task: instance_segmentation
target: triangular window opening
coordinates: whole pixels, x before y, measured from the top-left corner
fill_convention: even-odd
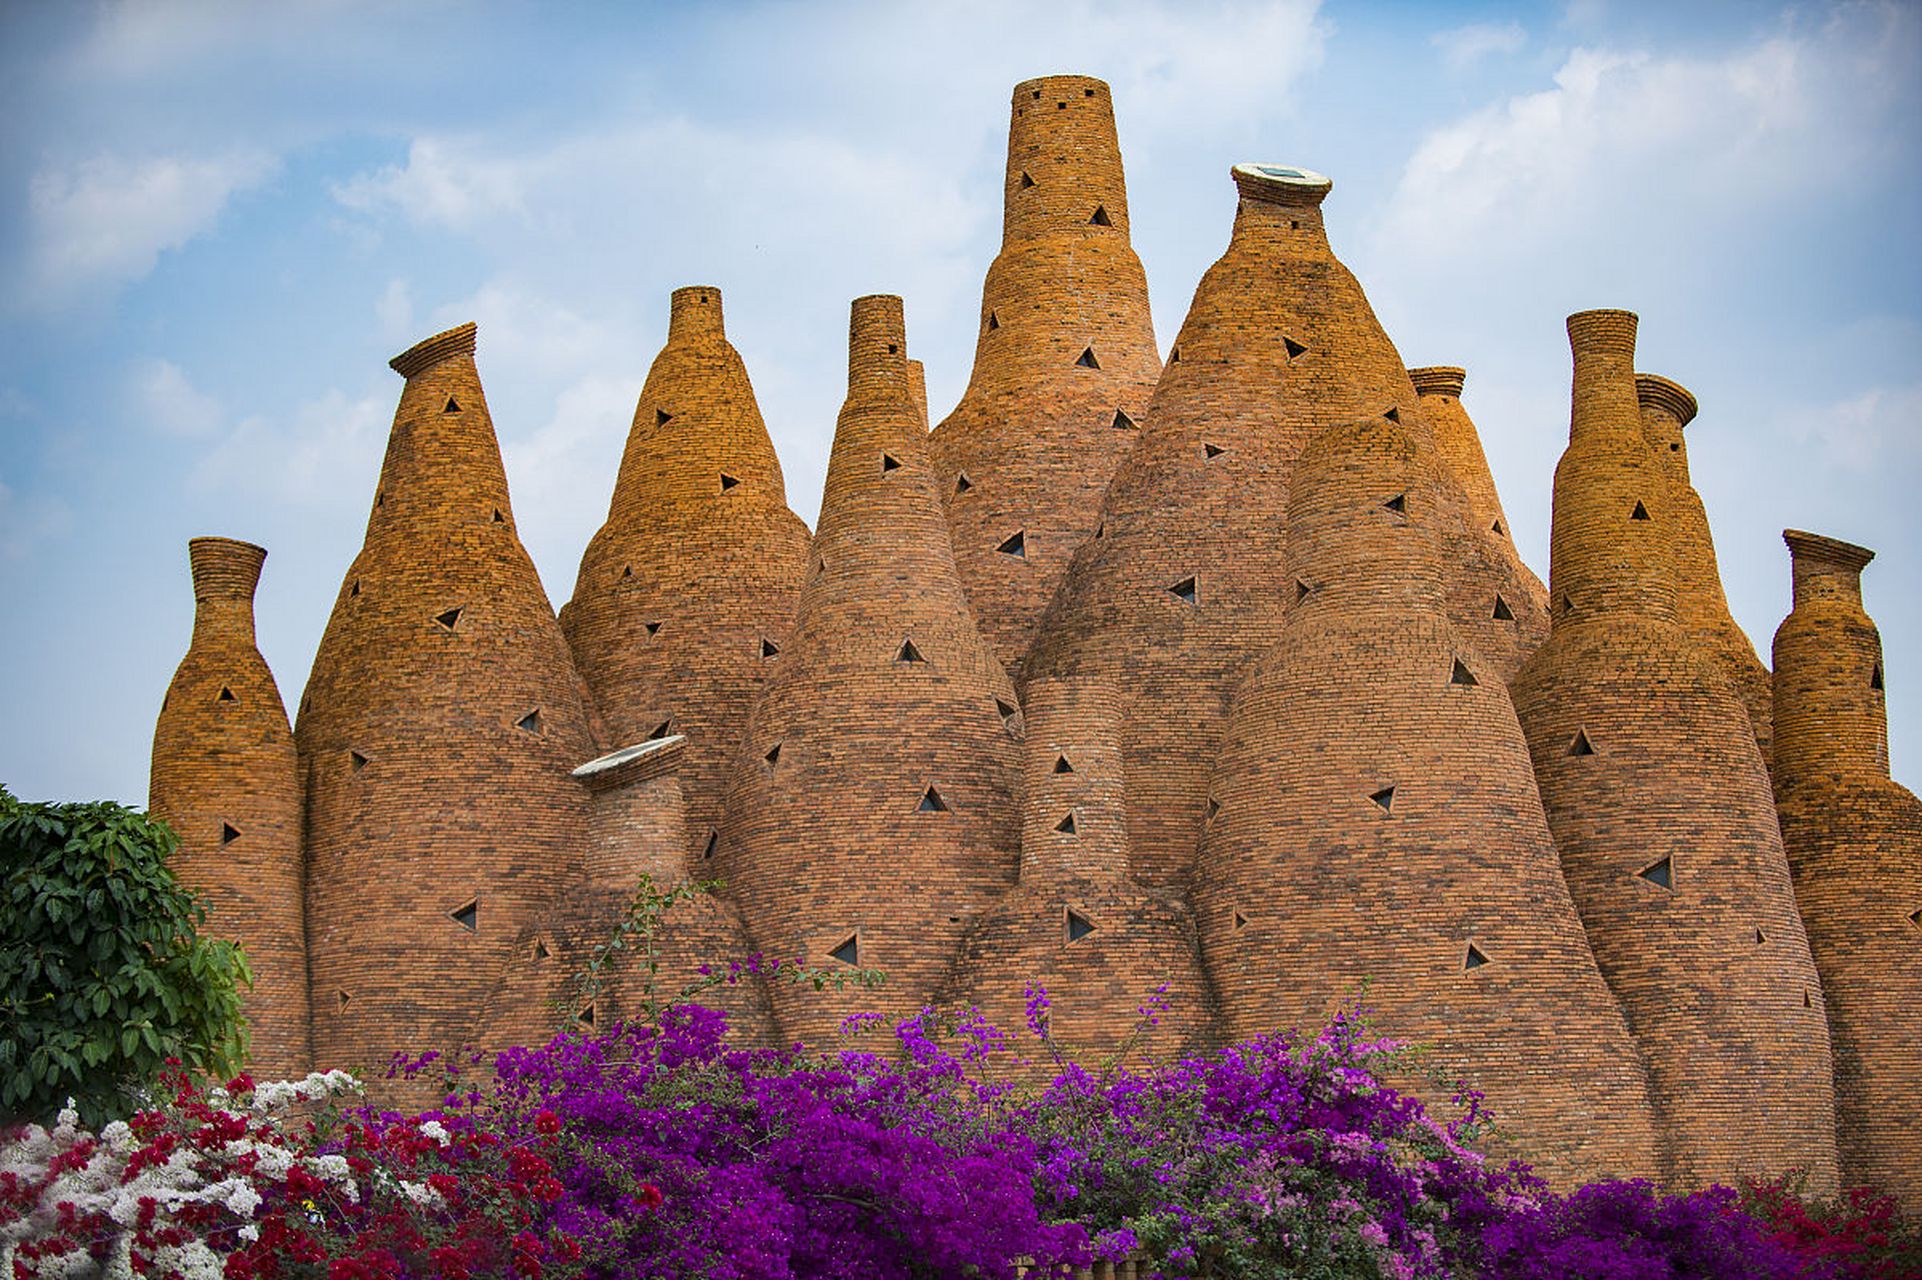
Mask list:
[[[1639,871],[1638,876],[1663,889],[1673,890],[1673,875],[1672,858],[1665,856]]]
[[[781,744],[776,742],[764,755],[764,760],[766,764],[772,767],[777,765],[781,754]]]
[[[1081,940],[1095,931],[1095,925],[1090,921],[1071,909],[1066,912],[1066,940],[1071,943]]]
[[[1407,504],[1405,492],[1396,495],[1382,503],[1384,509],[1397,514],[1406,514]]]
[[[1219,446],[1209,443],[1204,442],[1203,447],[1203,455],[1205,460],[1211,460],[1223,454],[1226,450]]]
[[[1017,707],[996,697],[994,703],[997,713],[1001,718],[1006,729],[1011,733],[1018,733],[1018,719],[1019,711]]]
[[[776,643],[764,637],[760,640],[759,653],[761,658],[767,659],[778,655],[780,651]]]
[[[648,736],[646,741],[655,741],[667,738],[673,735],[672,719],[661,722]]]
[[[1179,363],[1181,358],[1179,347],[1178,346],[1171,348],[1167,363],[1171,365]]]
[[[1167,588],[1168,592],[1190,605],[1195,605],[1198,601],[1198,587],[1196,578],[1191,576],[1181,580]]]
[[[1059,833],[1068,834],[1076,834],[1077,828],[1074,814],[1071,810],[1055,825],[1054,830]]]
[[[1492,532],[1499,536],[1505,537],[1505,529],[1502,521],[1499,519],[1494,520],[1491,526]]]
[[[1091,346],[1086,348],[1077,359],[1075,363],[1076,367],[1080,367],[1099,370],[1100,366]]]
[[[471,932],[477,931],[478,919],[478,900],[471,900],[466,904],[449,913],[451,918],[463,928]]]
[[[1882,665],[1878,662],[1873,665],[1869,686],[1871,690],[1881,692],[1885,691]]]
[[[1493,615],[1494,620],[1514,621],[1514,616],[1512,610],[1503,597],[1498,593],[1495,598]]]
[[[631,565],[623,566],[622,577],[623,580],[632,579],[633,575],[633,570]]]
[[[1059,755],[1053,767],[1053,773],[1058,775],[1075,773],[1074,768],[1064,755]]]
[[[1812,994],[1805,988],[1803,995],[1803,1008],[1812,1010],[1813,1006]]]
[[[357,598],[361,593],[361,585],[359,580],[354,580],[350,588],[350,597]]]
[[[1311,593],[1312,589],[1310,585],[1298,577],[1295,582],[1296,591],[1295,598],[1295,603],[1299,604]]]
[[[1024,531],[1018,531],[1002,542],[996,549],[999,553],[1025,559],[1025,538]]]
[[[506,522],[504,514],[500,509],[494,509],[492,515],[492,522],[498,524],[503,524]]]
[[[1919,929],[1922,929],[1922,908],[1910,913],[1907,918],[1911,924]]]
[[[657,635],[663,624],[661,620],[650,620],[643,623],[646,634],[650,637]]]
[[[991,332],[996,330],[1000,327],[997,314],[991,311],[986,324],[987,330]]]
[[[220,839],[222,845],[229,844],[240,837],[241,832],[231,824],[223,821],[221,827]]]
[[[1308,347],[1291,338],[1284,336],[1284,344],[1288,360],[1293,361],[1306,353]]]
[[[351,1002],[352,997],[348,992],[336,990],[337,1009],[342,1012],[346,1010]]]
[[[1098,205],[1090,219],[1090,225],[1108,227],[1112,226],[1111,220],[1104,207]]]
[[[578,1022],[588,1026],[594,1026],[596,1019],[596,1010],[594,1005],[590,1003],[582,1009],[578,1016]]]
[[[536,939],[532,948],[532,958],[537,961],[548,959],[551,954],[550,950],[544,942]]]
[[[1566,754],[1570,756],[1591,756],[1597,753],[1587,737],[1584,729],[1579,729],[1571,742]]]
[[[1638,500],[1635,505],[1630,518],[1637,521],[1648,521],[1650,517],[1644,503]]]
[[[1238,931],[1246,927],[1248,923],[1248,918],[1238,910],[1232,913],[1232,918],[1233,928]]]
[[[1217,800],[1211,798],[1207,800],[1205,816],[1206,820],[1211,821],[1217,816],[1222,806]]]
[[[1464,962],[1464,970],[1472,970],[1489,964],[1489,957],[1472,943],[1468,943],[1466,947]]]
[[[455,398],[450,396],[445,403],[443,411],[446,414],[458,414],[462,410]]]
[[[1401,415],[1398,407],[1391,407],[1383,413],[1384,418],[1399,425],[1401,422]]]
[[[1099,523],[1093,538],[1100,539],[1105,536],[1105,521]]]
[[[217,699],[218,702],[228,703],[237,701],[236,696],[232,691],[230,687],[224,686],[220,689]]]
[[[843,942],[828,953],[831,959],[853,966],[859,966],[859,949],[858,935],[849,937]]]
[[[1564,616],[1570,616],[1574,611],[1575,607],[1571,597],[1565,592],[1560,603],[1560,613]]]
[[[463,611],[461,607],[456,607],[436,615],[435,621],[444,628],[450,631],[455,630]]]
[[[1395,792],[1395,787],[1391,785],[1369,795],[1369,800],[1375,804],[1385,813],[1391,813]]]
[[[726,492],[737,486],[740,482],[737,478],[726,473],[720,473],[719,478],[721,491]]]
[[[353,771],[357,772],[365,768],[369,762],[369,757],[356,750],[350,750],[350,765]]]
[[[1479,683],[1477,679],[1460,659],[1455,658],[1450,678],[1450,684],[1471,687],[1475,686]]]
[[[882,464],[881,470],[884,474],[900,468],[901,464],[898,459],[889,454],[883,453]]]
[[[965,473],[958,473],[956,482],[955,489],[956,494],[969,492],[973,486],[972,481],[967,477]]]
[[[537,734],[541,732],[541,716],[538,708],[530,711],[517,721],[517,727],[526,732]]]
[[[950,812],[950,807],[934,786],[930,785],[926,789],[917,806],[917,812]]]
[[[1124,411],[1117,408],[1111,425],[1117,429],[1135,429],[1138,424]]]
[[[903,663],[924,663],[926,660],[910,638],[904,640],[897,654],[896,661]]]
[[[1035,181],[1025,170],[1020,177],[1019,185],[1021,189],[1028,189],[1032,188],[1036,185]]]
[[[656,422],[657,426],[664,425],[671,420],[673,415],[663,409],[657,409],[656,416]]]
[[[1767,939],[1764,931],[1759,927],[1754,930],[1754,940],[1757,945],[1761,945],[1766,943]]]
[[[375,505],[378,508],[384,506],[384,491],[377,491]]]
[[[718,830],[710,830],[703,848],[702,856],[704,860],[711,859],[717,851],[718,845]]]

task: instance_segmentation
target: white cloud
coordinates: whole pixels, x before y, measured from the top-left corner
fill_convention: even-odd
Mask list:
[[[43,297],[59,300],[94,287],[113,287],[142,278],[151,271],[162,252],[178,249],[212,228],[233,194],[267,180],[279,167],[272,157],[257,151],[245,150],[210,156],[153,156],[135,159],[103,154],[62,169],[43,170],[31,177],[28,193],[34,284]]]
[[[411,287],[408,280],[397,278],[390,281],[375,305],[375,313],[382,337],[389,344],[399,348],[410,344],[417,338],[414,334],[414,309]]]
[[[197,491],[244,490],[268,495],[275,503],[304,508],[361,507],[370,499],[394,404],[373,395],[355,397],[336,388],[301,404],[283,417],[247,416],[195,463],[188,480]]]
[[[1437,32],[1430,37],[1430,42],[1441,54],[1451,69],[1464,70],[1487,56],[1515,54],[1526,46],[1526,33],[1518,22],[1505,23],[1479,23]]]
[[[579,554],[606,516],[615,476],[639,389],[633,380],[591,375],[565,386],[553,400],[551,415],[541,427],[517,439],[502,440],[520,538],[542,573],[551,601],[557,608],[571,597]]]
[[[46,494],[18,494],[0,480],[0,562],[18,562],[27,559],[40,543],[72,530],[74,522],[72,509],[60,498]]]
[[[1847,470],[1890,475],[1893,469],[1911,469],[1922,456],[1922,436],[1917,435],[1916,424],[1922,421],[1922,382],[1901,386],[1879,386],[1826,405],[1806,407],[1780,418],[1787,436],[1817,448],[1822,457]]]
[[[219,402],[193,385],[179,365],[161,358],[147,358],[134,362],[128,377],[129,407],[137,420],[166,434],[187,437],[204,437],[212,434],[223,423],[224,413]]]

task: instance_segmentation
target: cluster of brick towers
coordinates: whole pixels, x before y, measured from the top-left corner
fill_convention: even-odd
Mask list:
[[[182,834],[178,864],[261,975],[248,1005],[261,1070],[377,1064],[395,1050],[485,1048],[545,1036],[561,1012],[603,1021],[634,1009],[643,976],[630,965],[574,1008],[572,977],[615,927],[638,879],[720,878],[725,892],[674,908],[655,939],[662,989],[747,953],[886,971],[885,987],[825,992],[753,978],[715,989],[742,1040],[829,1042],[847,1012],[973,1005],[1018,1028],[1027,981],[1050,989],[1056,1036],[1097,1054],[1120,1044],[1157,987],[1168,1007],[1147,1039],[1163,1055],[1320,1020],[1364,985],[1382,1031],[1428,1044],[1436,1079],[1479,1086],[1505,1124],[1499,1143],[1561,1181],[1618,1173],[1687,1184],[1807,1167],[1817,1187],[1869,1180],[1922,1203],[1922,810],[1889,776],[1879,640],[1860,603],[1866,549],[1791,532],[1796,607],[1775,638],[1773,678],[1729,615],[1682,440],[1697,405],[1679,384],[1634,371],[1635,316],[1603,310],[1569,318],[1575,372],[1569,445],[1556,472],[1549,589],[1518,558],[1454,368],[1407,369],[1325,234],[1326,179],[1305,169],[1239,164],[1233,233],[1162,363],[1135,254],[1108,86],[1087,77],[1044,77],[1014,90],[1003,248],[986,276],[973,378],[955,411],[932,430],[898,297],[853,302],[847,386],[815,532],[788,510],[781,471],[714,288],[679,289],[630,429],[609,512],[557,617],[519,540],[468,324],[393,360],[405,383],[361,552],[346,574],[292,730],[253,640],[252,592],[265,552],[224,538],[191,543],[197,624],[156,729],[151,806]]]

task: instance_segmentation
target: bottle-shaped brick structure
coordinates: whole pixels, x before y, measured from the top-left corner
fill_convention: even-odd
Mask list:
[[[1845,1183],[1876,1185],[1900,1197],[1909,1212],[1922,1211],[1922,946],[1922,800],[1890,778],[1882,649],[1877,629],[1863,609],[1860,576],[1873,551],[1801,531],[1786,531],[1793,562],[1794,607],[1774,637],[1775,784],[1780,818],[1800,910],[1824,989],[1834,1054],[1838,1140]]]
[[[1329,249],[1320,208],[1331,182],[1305,169],[1243,163],[1232,171],[1240,196],[1229,248],[1203,277],[1152,400],[1140,442],[1115,473],[1093,538],[1082,546],[1042,622],[1024,670],[1030,677],[1088,675],[1113,685],[1124,698],[1134,876],[1147,885],[1180,885],[1190,872],[1203,818],[1206,777],[1234,687],[1248,663],[1273,645],[1291,589],[1283,560],[1288,475],[1306,440],[1328,425],[1389,411],[1403,417],[1421,446],[1433,451],[1412,384],[1356,281]],[[1495,556],[1468,524],[1466,499],[1453,483],[1442,486],[1442,538],[1450,564],[1450,613],[1504,677],[1540,615],[1525,592],[1501,575]]]
[[[1636,381],[1644,437],[1667,477],[1673,528],[1671,538],[1679,622],[1690,632],[1702,656],[1728,679],[1748,713],[1765,766],[1771,762],[1772,697],[1769,670],[1761,663],[1751,642],[1733,618],[1726,599],[1704,503],[1691,482],[1684,430],[1698,414],[1697,398],[1684,387],[1667,378],[1641,372]]]
[[[1833,1095],[1823,997],[1795,900],[1767,779],[1746,714],[1726,681],[1708,667],[1678,616],[1671,545],[1673,516],[1666,476],[1643,436],[1633,366],[1637,317],[1625,311],[1589,311],[1567,320],[1574,361],[1570,441],[1555,474],[1551,546],[1551,636],[1510,685],[1566,878],[1600,966],[1646,1059],[1667,1180],[1683,1187],[1805,1168],[1819,1192],[1836,1186]]]
[[[1380,417],[1329,428],[1303,451],[1290,486],[1288,567],[1295,586],[1279,643],[1257,662],[1237,693],[1213,779],[1194,897],[1205,955],[1231,1041],[1287,1026],[1311,1033],[1361,989],[1380,1033],[1425,1044],[1444,1087],[1411,1086],[1445,1111],[1456,1080],[1483,1090],[1504,1132],[1501,1154],[1524,1157],[1558,1185],[1605,1176],[1651,1176],[1656,1170],[1655,1133],[1643,1067],[1614,998],[1602,979],[1563,877],[1535,786],[1527,745],[1502,681],[1448,620],[1432,458],[1403,427]]]
[[[1017,876],[1015,796],[1021,719],[1012,684],[974,623],[955,564],[923,428],[910,393],[900,298],[870,295],[852,304],[848,390],[830,457],[819,524],[796,623],[763,692],[730,780],[725,824],[714,864],[730,886],[757,945],[767,957],[883,970],[886,987],[836,993],[772,984],[776,1016],[786,1037],[826,1045],[847,1011],[876,1008],[901,1017],[925,1005],[952,959],[967,922]]]
[[[589,701],[533,565],[518,540],[499,450],[474,360],[475,330],[471,323],[426,340],[391,362],[405,379],[362,548],[345,576],[310,676],[296,732],[307,792],[308,916],[317,1067],[380,1067],[391,1053],[489,1045],[480,1010],[503,965],[517,961],[512,945],[578,866],[587,812],[583,790],[569,772],[596,753]]]
[[[266,553],[261,547],[227,538],[199,537],[188,543],[196,608],[192,640],[161,705],[152,752],[149,804],[152,815],[167,822],[181,839],[168,864],[183,883],[203,895],[209,908],[208,933],[240,942],[256,979],[243,1001],[251,1033],[251,1068],[265,1079],[305,1074],[311,1062],[303,890],[302,802],[294,741],[276,683],[255,643],[254,594]]]
[[[1138,1047],[1151,1058],[1162,1062],[1211,1048],[1214,1037],[1211,996],[1201,970],[1193,916],[1177,894],[1141,887],[1129,879],[1120,704],[1110,689],[1089,680],[1032,680],[1023,691],[1026,734],[1022,780],[1020,880],[970,928],[940,1003],[981,1008],[990,1022],[1009,1032],[1017,1056],[1027,1057],[1031,1082],[1044,1086],[1054,1073],[1053,1059],[1023,1033],[1026,991],[1032,982],[1049,992],[1051,1035],[1062,1050],[1093,1066],[1112,1058],[1136,1032],[1150,1003],[1159,1008],[1158,1022],[1139,1031]]]
[[[786,504],[783,476],[741,358],[725,336],[720,290],[696,285],[672,294],[668,341],[653,363],[636,408],[607,519],[583,554],[573,599],[561,612],[561,625],[614,743],[628,745],[673,732],[688,737],[680,773],[686,795],[689,837],[697,864],[718,832],[728,769],[756,697],[792,623],[806,561],[809,531]]]
[[[1084,76],[1054,76],[1023,82],[1014,89],[1004,192],[1004,239],[985,280],[973,372],[962,400],[932,434],[931,451],[949,516],[957,563],[982,630],[1010,670],[1016,670],[1077,547],[1095,532],[1103,491],[1135,440],[1162,363],[1154,340],[1144,271],[1130,244],[1129,214],[1110,89],[1103,81]]]

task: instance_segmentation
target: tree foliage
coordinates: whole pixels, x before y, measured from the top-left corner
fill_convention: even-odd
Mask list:
[[[28,804],[0,788],[0,1118],[50,1118],[70,1096],[90,1123],[125,1112],[131,1092],[156,1080],[171,1057],[191,1071],[225,1075],[237,1070],[248,1047],[239,991],[253,979],[236,944],[198,937],[207,910],[165,865],[178,840],[165,824],[116,803]]]

